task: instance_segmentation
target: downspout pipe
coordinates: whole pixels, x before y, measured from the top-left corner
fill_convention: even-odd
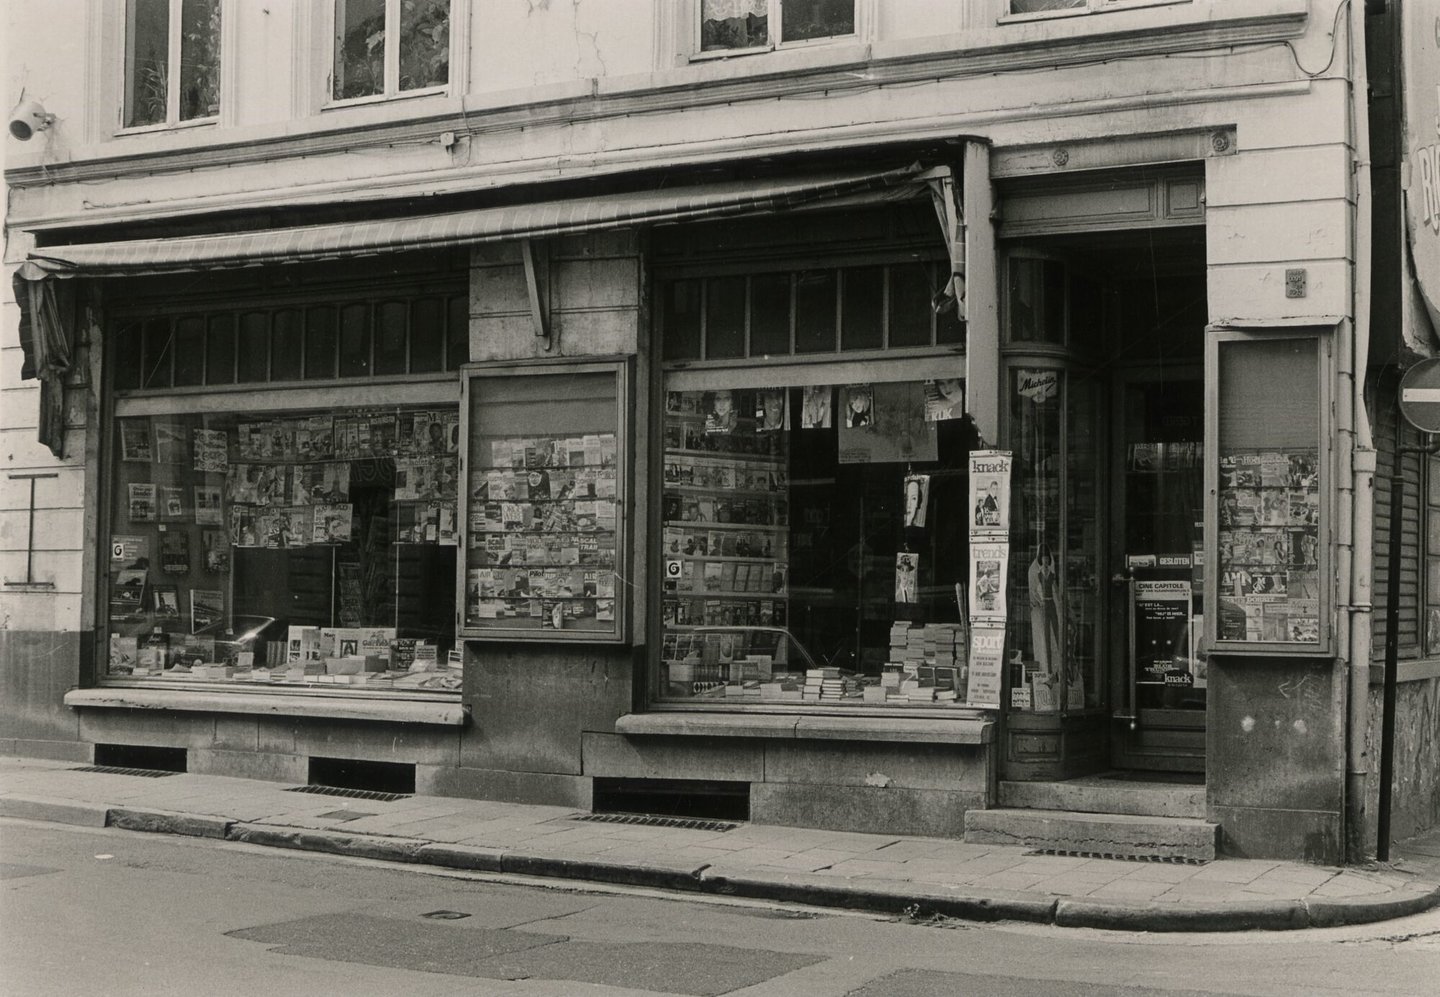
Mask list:
[[[1367,745],[1369,718],[1369,674],[1373,640],[1374,484],[1376,453],[1365,396],[1371,328],[1372,268],[1372,187],[1368,117],[1368,72],[1365,59],[1365,4],[1359,0],[1348,0],[1348,39],[1350,74],[1350,124],[1355,202],[1353,259],[1355,268],[1352,304],[1353,328],[1348,354],[1342,349],[1339,361],[1348,371],[1347,397],[1338,408],[1352,423],[1342,428],[1342,449],[1349,448],[1349,519],[1339,518],[1343,530],[1347,525],[1351,540],[1349,571],[1339,577],[1348,580],[1348,693],[1345,802],[1346,856],[1351,863],[1365,862],[1373,853],[1374,843],[1369,834],[1366,783],[1371,762]]]

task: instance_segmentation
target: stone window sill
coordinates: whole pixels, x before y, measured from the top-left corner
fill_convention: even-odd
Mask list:
[[[466,709],[459,701],[410,700],[314,695],[256,694],[139,688],[104,687],[70,690],[63,698],[64,705],[76,708],[111,708],[161,710],[179,712],[234,713],[250,715],[325,718],[443,726],[463,726],[467,719]]]
[[[616,732],[631,736],[693,736],[932,743],[977,745],[991,742],[994,737],[994,721],[987,718],[963,717],[923,717],[909,718],[816,716],[672,711],[624,715],[616,723]]]

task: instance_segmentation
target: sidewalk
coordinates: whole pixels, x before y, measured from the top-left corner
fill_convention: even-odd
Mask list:
[[[238,842],[479,871],[552,877],[888,912],[922,918],[938,915],[985,921],[1008,919],[1069,926],[1154,931],[1213,931],[1318,927],[1371,922],[1416,913],[1440,904],[1440,888],[1407,872],[1325,868],[1291,862],[1227,859],[1192,865],[1038,855],[1020,847],[968,844],[953,840],[742,824],[726,831],[579,821],[581,813],[568,808],[418,796],[387,802],[290,793],[284,784],[189,774],[158,777],[78,772],[71,763],[0,758],[0,816],[225,839]]]

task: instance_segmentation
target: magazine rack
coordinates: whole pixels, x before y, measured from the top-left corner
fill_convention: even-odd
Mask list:
[[[463,557],[459,559],[459,633],[469,639],[614,642],[627,641],[630,608],[627,567],[629,370],[627,361],[466,366],[462,372],[462,449],[465,459],[461,506]]]
[[[1210,330],[1207,339],[1207,381],[1213,394],[1207,401],[1205,634],[1210,653],[1330,655],[1332,648],[1333,576],[1329,538],[1332,464],[1329,375],[1331,338],[1314,328],[1253,331]]]

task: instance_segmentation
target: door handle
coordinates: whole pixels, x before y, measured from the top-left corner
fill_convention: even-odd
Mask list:
[[[1134,576],[1128,571],[1122,571],[1114,573],[1110,580],[1111,584],[1119,586],[1127,585],[1132,581]]]

